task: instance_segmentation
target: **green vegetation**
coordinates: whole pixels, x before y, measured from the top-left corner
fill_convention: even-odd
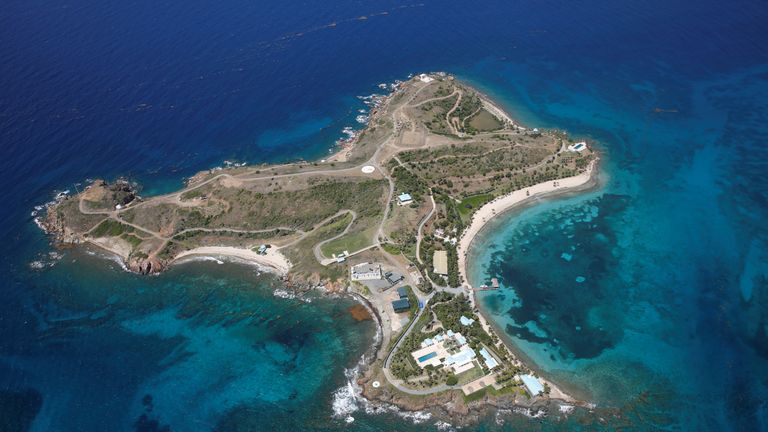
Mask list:
[[[464,198],[458,206],[458,211],[462,220],[466,224],[468,224],[471,214],[476,210],[481,207],[488,202],[494,199],[495,196],[492,194],[479,194]]]
[[[400,247],[394,244],[390,243],[385,243],[381,244],[381,246],[386,252],[392,255],[398,255],[402,252],[401,251]]]
[[[443,325],[446,330],[452,330],[455,332],[459,332],[466,336],[469,341],[471,347],[477,351],[481,348],[480,343],[487,345],[493,345],[492,337],[483,330],[475,313],[473,312],[468,298],[462,294],[456,296],[452,296],[448,299],[442,295],[442,302],[438,303],[432,308],[437,318]],[[461,315],[476,320],[471,326],[463,326],[460,322]]]
[[[197,188],[183,193],[180,197],[183,200],[189,200],[200,197],[204,195],[201,189]]]
[[[277,229],[260,232],[244,232],[235,230],[219,229],[212,231],[192,228],[185,232],[174,235],[172,240],[181,241],[192,241],[199,240],[204,237],[231,237],[241,239],[255,240],[268,239],[290,235],[294,233],[293,231],[281,229]]]
[[[107,237],[111,236],[114,237],[119,236],[127,232],[133,232],[134,228],[127,225],[121,223],[112,219],[106,219],[90,232],[90,235],[95,238],[102,237]]]
[[[398,193],[409,193],[417,202],[422,200],[424,196],[428,194],[428,187],[426,183],[422,181],[419,177],[413,174],[407,169],[399,165],[392,168],[392,176],[395,181],[395,188]]]
[[[413,329],[406,337],[398,349],[393,353],[390,368],[393,375],[400,379],[406,380],[411,377],[419,375],[421,370],[410,355],[411,352],[419,348],[422,340],[429,337],[435,336],[438,332],[436,331],[428,333],[422,332],[422,329],[428,324],[431,319],[431,314],[427,311],[420,316]]]
[[[317,224],[343,209],[355,210],[360,218],[380,216],[385,187],[385,180],[368,180],[358,181],[349,179],[349,181],[326,181],[301,190],[261,193],[243,188],[234,188],[222,187],[214,182],[197,189],[209,197],[204,206],[190,208],[164,203],[132,209],[124,213],[125,219],[158,232],[167,227],[173,227],[175,232],[191,228],[227,228],[236,227],[243,230],[254,230],[267,229],[282,226],[309,231]]]
[[[131,244],[134,249],[144,241],[140,238],[132,234],[125,233],[120,237],[123,239],[127,241]]]
[[[402,286],[407,292],[407,296],[410,305],[409,314],[410,319],[409,322],[416,316],[419,310],[419,302],[418,298],[414,292],[412,287],[408,285]],[[406,327],[407,329],[407,324]]]
[[[455,374],[451,373],[450,373],[446,379],[446,384],[450,386],[454,386],[454,385],[458,384],[459,380],[458,378]]]
[[[354,233],[349,233],[337,239],[331,241],[322,245],[321,248],[322,253],[327,257],[331,257],[335,253],[337,255],[346,251],[352,253],[371,245],[374,227],[367,230]]]
[[[488,111],[484,109],[482,109],[475,115],[466,120],[466,131],[469,133],[494,131],[503,127],[503,123]]]
[[[478,362],[476,360],[476,366],[473,368],[461,373],[457,377],[459,385],[464,385],[482,377],[486,374],[484,370],[480,367]]]
[[[450,244],[446,244],[448,271],[448,285],[452,287],[456,287],[460,286],[461,282],[459,273],[458,262],[458,254],[455,246]]]

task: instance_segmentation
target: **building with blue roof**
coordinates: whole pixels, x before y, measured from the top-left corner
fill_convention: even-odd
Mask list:
[[[479,351],[484,360],[485,363],[487,367],[491,370],[498,366],[499,364],[496,359],[492,356],[486,348],[487,347],[483,347]]]
[[[401,193],[398,197],[398,204],[401,205],[405,205],[410,204],[413,200],[412,196],[410,194],[406,193]]]
[[[544,388],[540,381],[534,376],[529,374],[521,375],[520,374],[520,378],[524,385],[531,396],[536,396],[543,392]]]

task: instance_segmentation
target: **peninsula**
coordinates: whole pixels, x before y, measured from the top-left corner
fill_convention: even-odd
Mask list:
[[[474,237],[491,218],[535,196],[586,187],[591,181],[597,157],[586,142],[575,142],[561,131],[524,128],[479,91],[445,73],[419,75],[390,86],[390,94],[371,97],[366,127],[340,143],[340,151],[321,161],[254,166],[234,166],[203,171],[188,179],[183,190],[160,196],[142,198],[130,182],[96,180],[75,196],[63,196],[50,205],[39,223],[59,244],[91,244],[119,256],[130,270],[141,274],[159,273],[174,263],[194,255],[229,256],[254,262],[281,276],[289,287],[323,287],[329,291],[354,293],[364,298],[380,327],[382,338],[375,357],[359,381],[364,396],[413,409],[450,406],[453,414],[464,415],[474,406],[508,404],[529,406],[552,398],[573,402],[565,393],[520,362],[493,330],[473,302],[476,289],[494,289],[505,282],[494,279],[489,286],[471,286],[467,278],[465,259]]]

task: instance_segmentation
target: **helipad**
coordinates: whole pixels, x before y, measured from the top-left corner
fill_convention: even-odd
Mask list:
[[[366,174],[370,174],[374,172],[375,171],[375,167],[370,165],[367,165],[362,167],[362,172]]]

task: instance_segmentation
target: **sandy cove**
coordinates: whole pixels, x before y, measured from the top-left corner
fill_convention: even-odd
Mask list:
[[[466,269],[466,256],[473,240],[491,219],[515,207],[528,200],[541,197],[543,195],[555,192],[564,192],[584,186],[592,180],[597,160],[590,163],[585,172],[578,175],[558,180],[544,182],[522,189],[514,191],[506,195],[497,198],[483,206],[474,213],[469,227],[464,231],[457,247],[459,272],[465,287],[470,287]]]
[[[530,187],[511,192],[484,205],[474,213],[470,226],[463,233],[457,248],[459,272],[463,281],[463,287],[469,291],[469,297],[473,307],[476,307],[475,291],[470,290],[471,286],[467,277],[466,262],[466,257],[473,240],[491,219],[524,203],[531,199],[539,198],[543,195],[558,193],[581,188],[593,182],[598,159],[591,162],[584,173],[571,177],[558,180],[543,182]],[[540,376],[541,381],[549,385],[551,390],[550,398],[578,404],[582,403],[566,393],[551,381]],[[478,311],[479,322],[486,332],[490,334],[495,334],[491,325],[484,316],[482,312]],[[510,355],[517,357],[504,341],[503,345]]]
[[[200,247],[179,253],[172,261],[176,262],[183,258],[191,256],[208,256],[212,257],[221,256],[233,257],[253,262],[264,267],[268,270],[272,271],[284,277],[289,272],[292,265],[288,259],[281,253],[273,248],[268,248],[266,254],[262,255],[252,250],[233,247],[214,246],[208,247]]]

